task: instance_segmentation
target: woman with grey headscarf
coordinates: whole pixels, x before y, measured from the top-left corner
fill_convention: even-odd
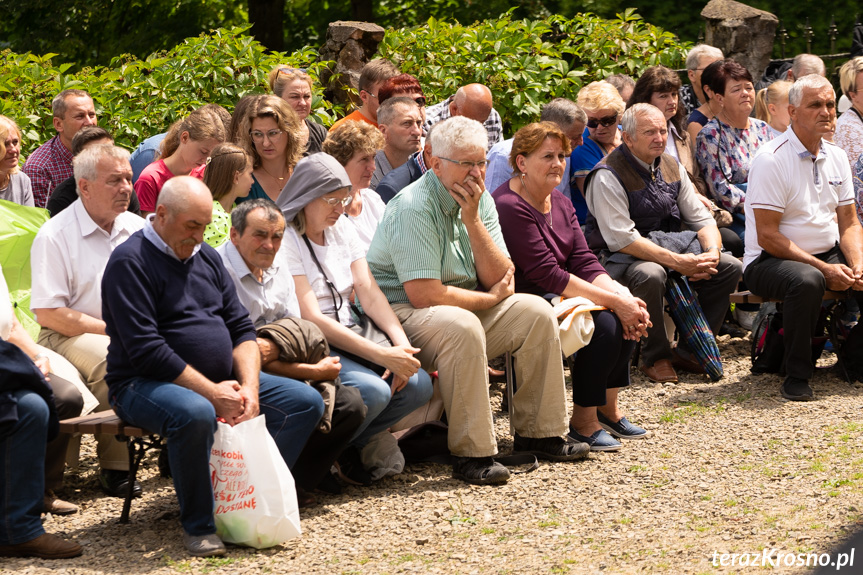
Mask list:
[[[414,355],[421,351],[411,345],[400,323],[370,272],[355,228],[343,215],[351,199],[351,181],[343,166],[329,154],[319,153],[300,160],[277,202],[290,225],[286,235],[289,268],[294,277],[302,317],[320,326],[331,346],[346,352],[333,351],[333,355],[340,355],[342,384],[359,388],[368,411],[365,421],[352,440],[351,447],[338,459],[343,473],[356,482],[367,484],[371,481],[359,462],[359,453],[372,436],[390,427],[412,411],[428,402],[432,394],[431,380]],[[354,292],[363,310],[390,339],[393,347],[383,347],[349,329],[360,320],[350,306]],[[358,361],[380,367],[381,375]],[[359,361],[349,358],[345,354],[355,356]]]

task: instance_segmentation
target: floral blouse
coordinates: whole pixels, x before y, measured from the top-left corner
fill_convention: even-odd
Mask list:
[[[836,129],[834,138],[834,142],[844,150],[848,157],[852,169],[857,162],[857,160],[863,153],[863,121],[853,108],[843,113],[836,122]]]
[[[863,155],[862,153],[858,160],[854,166],[853,175],[853,179],[855,194],[855,201],[858,218],[863,224]]]
[[[748,129],[738,129],[721,122],[715,117],[708,122],[698,134],[696,142],[696,158],[715,200],[724,208],[733,213],[742,212],[745,201],[745,189],[748,178],[749,167],[757,149],[773,139],[767,123],[750,117]]]

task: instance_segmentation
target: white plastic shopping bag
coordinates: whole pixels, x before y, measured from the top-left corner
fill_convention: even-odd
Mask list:
[[[301,534],[300,522],[294,480],[275,443],[267,430],[264,414],[232,427],[224,423],[219,422],[210,458],[210,468],[215,498],[215,521],[218,535],[227,542],[259,548],[272,547]]]

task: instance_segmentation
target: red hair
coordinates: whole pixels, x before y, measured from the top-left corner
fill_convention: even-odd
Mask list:
[[[378,100],[379,104],[394,96],[412,93],[418,93],[424,97],[423,91],[417,79],[413,76],[407,73],[403,73],[395,76],[385,81],[378,91]]]

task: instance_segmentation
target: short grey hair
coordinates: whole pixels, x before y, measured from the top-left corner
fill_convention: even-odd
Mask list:
[[[88,92],[78,89],[68,89],[62,91],[53,98],[52,103],[52,112],[53,116],[62,119],[64,119],[67,107],[66,103],[66,99],[70,97],[85,97],[92,100],[92,98]]]
[[[818,74],[809,74],[796,80],[789,90],[788,99],[789,97],[789,105],[796,107],[800,106],[802,102],[803,91],[805,88],[818,89],[828,87],[833,90],[832,84],[825,77]],[[835,99],[835,90],[834,97]]]
[[[564,98],[556,98],[543,106],[541,112],[540,121],[550,121],[564,128],[570,127],[573,123],[578,122],[586,124],[587,120],[587,116],[583,109],[571,100]]]
[[[631,138],[635,139],[637,136],[638,122],[639,118],[651,115],[658,115],[664,119],[663,112],[651,104],[643,103],[638,103],[626,109],[622,116],[621,121],[622,130]]]
[[[807,75],[816,74],[826,77],[826,68],[824,62],[817,56],[812,54],[804,53],[796,55],[792,63],[792,75],[797,79]]]
[[[280,219],[284,224],[284,216],[278,206],[270,200],[266,198],[258,198],[239,203],[231,212],[231,221],[232,227],[236,229],[241,236],[246,228],[248,215],[253,211],[257,209],[264,209],[264,215],[268,222],[274,222]]]
[[[419,109],[418,104],[411,98],[403,96],[388,98],[377,110],[377,121],[379,125],[389,125],[395,118],[398,111],[397,108]]]
[[[698,44],[689,51],[687,55],[685,65],[687,70],[696,70],[698,67],[700,59],[705,56],[711,56],[717,59],[723,59],[724,57],[723,53],[720,49],[710,45],[704,44]]]
[[[488,133],[485,127],[479,122],[463,116],[455,116],[436,124],[434,132],[430,135],[433,155],[437,157],[452,157],[456,150],[465,150],[475,148],[482,149],[484,153],[488,148]]]
[[[123,148],[107,143],[86,148],[77,155],[72,161],[74,176],[76,184],[79,180],[84,179],[92,182],[98,178],[98,165],[101,160],[107,158],[123,162],[129,163],[130,153]]]

